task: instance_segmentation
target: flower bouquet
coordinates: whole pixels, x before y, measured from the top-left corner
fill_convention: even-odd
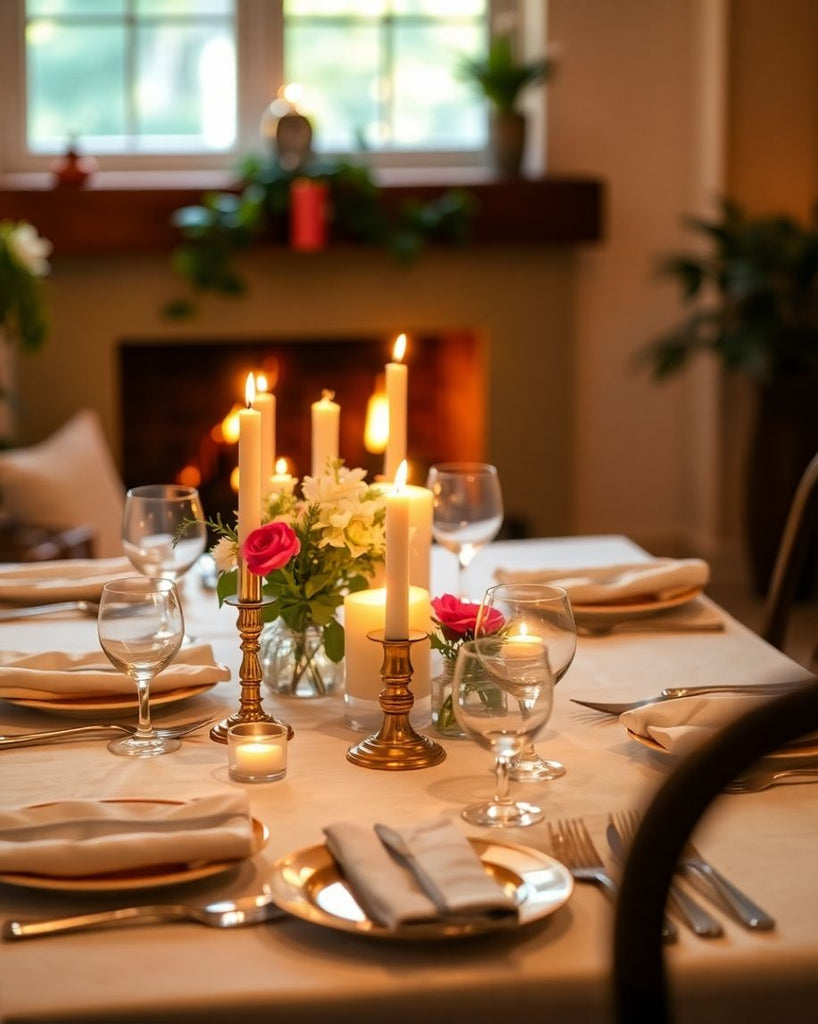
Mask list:
[[[432,681],[432,723],[438,732],[451,736],[463,735],[454,716],[452,694],[452,681],[455,663],[460,646],[465,642],[474,639],[480,607],[477,603],[464,602],[449,593],[431,601],[433,612],[432,619],[435,629],[430,635],[431,647],[442,655],[443,660],[441,673]],[[499,611],[489,609],[485,622],[481,624],[480,636],[500,635],[505,625],[505,619]]]
[[[367,588],[378,564],[385,556],[385,498],[365,482],[364,469],[348,469],[336,461],[320,476],[303,478],[300,498],[295,493],[295,481],[276,487],[266,499],[262,525],[246,538],[241,554],[249,571],[264,578],[262,593],[269,600],[262,609],[265,626],[261,644],[261,658],[265,681],[278,691],[305,696],[322,695],[330,691],[340,677],[337,668],[344,656],[344,630],[335,615],[346,594]],[[219,521],[212,525],[221,536],[212,552],[220,573],[217,589],[220,602],[237,591],[237,543],[236,532]]]

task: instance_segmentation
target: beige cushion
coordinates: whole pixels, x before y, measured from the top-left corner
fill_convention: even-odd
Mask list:
[[[122,554],[121,529],[124,500],[124,488],[96,413],[91,410],[81,410],[45,441],[29,447],[0,452],[0,492],[4,514],[16,521],[60,530],[88,523],[96,529],[95,557],[106,558]]]

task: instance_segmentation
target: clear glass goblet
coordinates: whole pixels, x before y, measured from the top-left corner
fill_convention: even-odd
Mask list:
[[[196,488],[170,484],[154,484],[135,487],[127,491],[124,505],[122,535],[125,554],[138,571],[149,577],[164,577],[176,582],[187,572],[205,550],[207,532],[201,500]]]
[[[519,827],[533,824],[543,819],[543,811],[533,804],[513,800],[509,794],[509,764],[512,756],[520,751],[546,723],[551,712],[553,697],[553,679],[544,642],[533,636],[524,644],[504,637],[485,637],[463,643],[459,648],[454,669],[452,688],[453,708],[456,719],[467,736],[495,754],[496,796],[489,802],[468,806],[460,815],[469,823],[482,826]]]
[[[540,638],[545,644],[555,685],[566,673],[574,658],[577,642],[576,626],[569,597],[563,588],[541,584],[500,584],[490,588],[484,594],[476,620],[475,633],[477,637],[496,631],[495,624],[498,613],[504,620],[504,635],[517,642],[524,642],[523,638],[533,636]],[[545,759],[538,755],[532,744],[528,744],[510,763],[510,777],[516,781],[548,781],[564,775],[566,770],[562,762]]]
[[[465,573],[478,550],[496,537],[503,522],[503,500],[497,469],[493,465],[481,463],[446,463],[433,465],[428,472],[427,486],[433,493],[433,512],[432,531],[434,539],[442,546],[456,554],[458,561],[458,596],[465,597]]]
[[[184,620],[176,585],[166,578],[127,577],[109,582],[103,587],[97,621],[98,635],[102,649],[115,668],[127,675],[136,685],[138,697],[138,727],[133,735],[110,741],[108,749],[120,756],[151,757],[171,752],[180,746],[180,740],[160,736],[152,729],[150,711],[150,684],[153,678],[171,663],[182,643],[184,632]]]

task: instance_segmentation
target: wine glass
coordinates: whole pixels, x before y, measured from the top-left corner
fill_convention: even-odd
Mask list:
[[[466,571],[477,551],[495,537],[499,531],[503,520],[503,500],[497,469],[492,465],[481,463],[447,463],[433,465],[429,470],[427,486],[433,493],[433,512],[432,533],[437,542],[458,556],[458,596],[465,597],[464,579]]]
[[[173,581],[165,578],[127,577],[107,582],[102,589],[97,625],[99,640],[103,651],[114,666],[132,679],[137,686],[139,714],[136,734],[111,741],[107,747],[115,754],[123,756],[151,757],[177,750],[181,741],[160,736],[152,729],[150,714],[150,683],[153,677],[169,665],[181,646],[184,633],[184,620],[177,590]]]
[[[468,806],[460,815],[470,824],[485,826],[517,827],[533,824],[543,819],[543,812],[539,807],[525,802],[513,801],[509,794],[509,766],[511,757],[522,749],[545,724],[551,712],[553,697],[553,678],[549,664],[545,642],[534,636],[524,639],[503,637],[481,638],[463,643],[458,650],[452,685],[453,708],[456,719],[467,736],[495,754],[496,794],[490,802]]]
[[[484,594],[475,624],[475,637],[496,632],[497,613],[503,617],[505,636],[537,636],[545,643],[555,685],[564,676],[572,662],[576,651],[577,635],[573,613],[567,592],[561,587],[538,584],[503,584],[489,588]],[[555,779],[565,774],[566,768],[558,761],[544,759],[537,754],[532,744],[528,745],[513,758],[510,768],[510,777],[516,781],[545,781]]]
[[[136,569],[148,577],[164,577],[176,582],[185,574],[205,550],[207,533],[201,501],[197,488],[170,484],[154,484],[135,487],[127,491],[124,508],[122,534],[125,553]]]

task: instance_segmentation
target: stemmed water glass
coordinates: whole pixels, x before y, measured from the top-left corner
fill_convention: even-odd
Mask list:
[[[151,757],[177,750],[181,740],[159,736],[152,727],[150,713],[150,684],[153,677],[169,665],[181,646],[184,633],[184,620],[176,585],[166,578],[127,577],[106,583],[102,590],[97,624],[100,646],[115,668],[127,675],[137,686],[139,716],[136,734],[110,741],[107,748],[116,754],[124,756]]]
[[[543,810],[527,802],[513,801],[509,793],[509,760],[524,747],[545,724],[551,712],[553,696],[553,679],[544,642],[535,636],[521,642],[505,637],[484,637],[463,643],[459,648],[453,674],[452,693],[454,715],[466,735],[495,754],[496,796],[487,803],[471,805],[461,812],[463,818],[471,824],[485,826],[518,827],[533,824],[543,819]]]
[[[136,569],[148,577],[163,577],[177,582],[193,565],[206,548],[207,532],[200,496],[196,488],[170,484],[152,484],[132,488],[127,491],[124,505],[122,535],[125,553]]]
[[[458,596],[465,597],[465,573],[477,551],[492,540],[499,532],[503,519],[503,500],[497,469],[493,465],[481,463],[447,463],[433,465],[428,473],[427,486],[433,493],[433,512],[432,533],[437,542],[458,556]]]
[[[505,619],[504,635],[509,637],[530,636],[538,637],[544,642],[555,685],[566,673],[574,658],[577,641],[576,625],[567,592],[561,587],[538,584],[503,584],[489,588],[484,594],[476,620],[475,637],[494,632],[491,625],[498,612]],[[531,743],[513,758],[510,768],[510,777],[516,781],[546,781],[565,775],[566,768],[558,761],[544,759],[538,755]]]

